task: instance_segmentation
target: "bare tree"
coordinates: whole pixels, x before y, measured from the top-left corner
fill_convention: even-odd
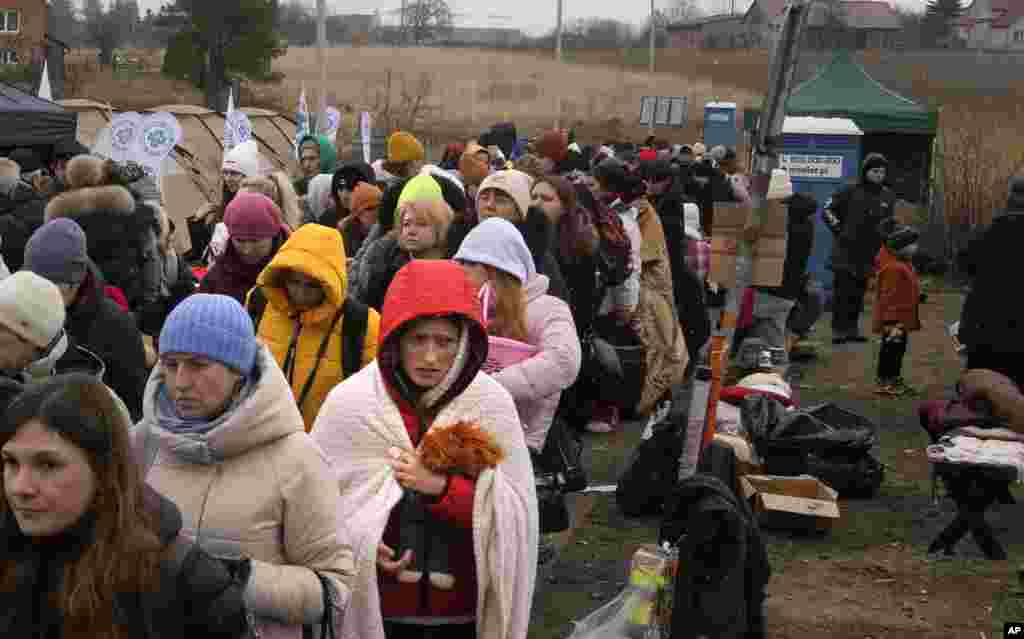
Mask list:
[[[403,38],[417,45],[439,38],[451,33],[454,22],[454,14],[447,0],[406,0],[402,8],[397,11],[402,18],[405,31]]]
[[[126,22],[126,12],[122,10],[123,5],[118,3],[111,9],[104,8],[102,0],[85,0],[83,10],[85,37],[88,43],[96,47],[99,51],[99,64],[108,65],[112,63],[115,49],[125,41],[129,35],[130,27]]]
[[[694,21],[704,16],[705,12],[697,0],[672,0],[666,13],[669,21],[675,23],[682,23]]]

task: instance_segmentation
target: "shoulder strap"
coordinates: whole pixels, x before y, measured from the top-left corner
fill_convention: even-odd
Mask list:
[[[268,301],[265,294],[260,286],[255,286],[251,292],[247,306],[248,312],[253,322],[254,327],[254,331],[258,332],[260,322],[264,313]]]
[[[341,342],[342,350],[342,366],[343,380],[359,371],[362,367],[363,354],[369,319],[369,308],[370,307],[348,296],[344,301],[342,310],[343,316],[342,338]]]

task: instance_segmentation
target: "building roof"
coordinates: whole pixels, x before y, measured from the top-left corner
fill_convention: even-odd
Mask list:
[[[775,18],[782,13],[789,1],[790,0],[755,0],[746,11],[748,15],[756,6],[769,19]]]
[[[669,25],[666,30],[670,31],[685,30],[697,30],[709,24],[727,22],[732,21],[741,22],[745,20],[745,14],[723,14],[705,17],[697,20]]]
[[[866,29],[902,29],[903,25],[900,16],[888,2],[876,0],[847,0],[842,3],[847,25],[853,28]]]
[[[976,7],[976,1],[966,7],[962,16],[956,21],[956,25],[969,31],[977,24],[987,19],[991,19],[990,26],[995,29],[1007,29],[1017,22],[1020,18],[1024,17],[1024,0],[988,0],[991,11],[990,16],[974,15],[976,11],[985,11],[984,6]]]

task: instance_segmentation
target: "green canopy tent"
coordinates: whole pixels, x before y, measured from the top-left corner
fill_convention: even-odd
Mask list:
[[[937,130],[938,118],[936,110],[922,105],[887,88],[870,76],[864,68],[853,60],[848,50],[836,52],[830,64],[795,89],[787,100],[786,115],[851,118],[865,134],[862,143],[862,156],[873,151],[883,153],[890,160],[890,183],[899,196],[910,201],[922,201],[926,195],[933,138]],[[755,112],[745,116],[745,126],[750,130],[756,124],[759,113]]]

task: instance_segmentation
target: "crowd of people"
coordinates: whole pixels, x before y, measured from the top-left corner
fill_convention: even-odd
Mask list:
[[[750,188],[734,149],[649,139],[643,144],[580,144],[572,131],[550,130],[530,140],[495,132],[447,146],[439,163],[427,164],[423,144],[407,131],[391,134],[384,159],[340,162],[331,140],[310,135],[297,142],[299,176],[266,171],[256,143],[240,144],[223,158],[221,197],[186,220],[191,248],[179,254],[163,194],[139,166],[101,159],[71,145],[57,149],[46,167],[26,149],[0,160],[0,252],[6,264],[0,284],[0,403],[7,412],[0,433],[4,473],[0,583],[26,601],[0,614],[4,637],[183,637],[195,627],[205,636],[235,637],[256,626],[265,637],[301,637],[303,628],[332,624],[342,637],[526,637],[542,539],[534,475],[551,432],[560,428],[606,434],[672,405],[704,356],[724,290],[708,276],[716,203],[751,204]],[[894,223],[884,157],[866,157],[861,181],[826,204],[826,219],[836,235],[834,343],[864,342],[858,326],[870,275],[879,272],[873,328],[883,336],[878,371],[880,393],[899,395],[907,333],[918,328],[919,287],[911,264],[917,233]],[[752,288],[740,317],[742,336],[786,353],[809,332],[821,311],[821,295],[807,275],[818,202],[784,186],[788,242],[780,286]],[[608,393],[608,344],[630,368]],[[981,310],[967,326],[990,331]]]

